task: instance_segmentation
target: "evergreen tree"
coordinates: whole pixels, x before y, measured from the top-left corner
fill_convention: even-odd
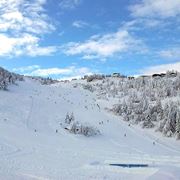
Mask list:
[[[180,139],[180,110],[178,110],[176,118],[176,133],[177,139]]]
[[[70,117],[68,112],[66,115],[65,122],[66,124],[70,124]]]

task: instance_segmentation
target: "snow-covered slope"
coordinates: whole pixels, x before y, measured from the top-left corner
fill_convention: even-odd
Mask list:
[[[59,83],[51,85],[41,85],[39,82],[26,77],[24,82],[18,82],[19,86],[11,85],[8,91],[0,91],[0,179],[12,180],[17,179],[73,179],[77,180],[98,179],[134,179],[162,180],[171,179],[180,179],[180,142],[173,139],[165,139],[157,135],[135,127],[129,126],[118,117],[106,112],[103,107],[107,105],[104,101],[97,99],[96,95],[78,86],[74,87],[73,83]],[[101,135],[91,137],[87,137],[80,135],[71,134],[61,126],[64,122],[67,112],[74,113],[75,120],[83,123],[87,123],[95,127],[100,130]],[[150,167],[138,168],[125,168],[108,165],[112,163],[139,163],[148,164]]]
[[[125,121],[131,124],[137,124],[144,128],[154,128],[154,130],[160,132],[165,136],[180,139],[180,73],[176,72],[168,72],[165,74],[155,74],[151,76],[127,77],[122,76],[118,77],[106,77],[103,75],[95,75],[87,77],[87,84],[85,84],[86,81],[80,83],[79,85],[92,92],[96,94],[97,98],[109,103],[107,103],[109,110],[119,116]]]

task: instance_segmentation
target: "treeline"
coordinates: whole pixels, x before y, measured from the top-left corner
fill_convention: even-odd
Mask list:
[[[35,77],[31,76],[25,76],[29,78],[30,78],[39,82],[43,85],[49,85],[54,84],[60,82],[57,80],[55,80],[49,77],[45,78],[46,77],[42,77],[34,76]]]

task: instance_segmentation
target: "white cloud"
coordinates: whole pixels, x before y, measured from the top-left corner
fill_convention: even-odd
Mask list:
[[[143,50],[141,41],[132,37],[126,30],[119,30],[119,31],[115,33],[111,33],[103,35],[97,35],[93,36],[88,40],[84,42],[80,43],[71,42],[62,47],[63,51],[66,55],[80,55],[85,59],[91,59],[96,58],[105,59],[119,53],[122,53],[130,51],[137,51],[142,52]],[[140,49],[141,46],[141,51]]]
[[[79,28],[83,28],[88,26],[90,25],[86,22],[79,20],[78,21],[74,21],[72,24],[73,27]]]
[[[60,8],[63,9],[71,9],[69,10],[74,9],[79,6],[82,1],[83,0],[61,0],[59,4]]]
[[[8,57],[15,56],[25,55],[32,56],[50,55],[55,52],[56,52],[57,48],[53,46],[49,46],[43,47],[39,46],[39,41],[41,40],[37,37],[30,34],[21,34],[21,36],[15,37],[10,37],[7,35],[3,33],[0,33],[0,56],[10,56]]]
[[[46,69],[37,69],[31,72],[30,75],[35,76],[42,76],[44,77],[52,75],[67,75],[72,73],[72,72],[71,68],[64,69],[58,68],[50,68]]]
[[[169,64],[165,64],[154,66],[149,67],[142,70],[141,72],[142,74],[151,75],[157,73],[165,73],[167,71],[171,70],[180,71],[180,62],[176,62],[176,63]]]
[[[146,17],[161,18],[165,18],[178,16],[180,13],[180,0],[142,0],[141,3],[136,4],[129,7],[129,8],[131,12],[134,17]]]
[[[46,77],[55,75],[56,76],[60,76],[64,78],[81,77],[85,75],[92,74],[91,70],[88,68],[84,67],[78,68],[74,66],[69,66],[71,67],[63,68],[49,68],[45,69],[39,68],[31,72],[29,75],[34,76],[39,76]]]
[[[27,46],[26,50],[26,54],[33,57],[38,56],[49,56],[55,53],[56,52],[57,52],[58,47],[54,46],[51,46],[41,47],[38,45],[33,45],[31,46]]]
[[[161,57],[172,60],[179,60],[180,58],[180,47],[177,47],[173,48],[165,50],[160,51],[159,54]]]
[[[45,12],[43,6],[46,2],[46,0],[39,0],[35,1],[27,0],[1,0],[0,3],[0,56],[11,56],[28,55],[32,56],[45,55],[49,55],[56,51],[56,47],[46,46],[48,47],[41,47],[40,44],[41,39],[40,37],[46,33],[52,32],[55,28],[50,22],[49,18]]]
[[[17,68],[13,68],[12,71],[14,72],[23,73],[27,72],[25,73],[30,72],[36,69],[39,69],[41,67],[38,65],[32,65],[30,66],[26,66]]]
[[[130,31],[143,30],[146,28],[157,28],[155,27],[160,26],[164,28],[164,26],[170,24],[159,19],[145,18],[138,18],[136,19],[132,19],[134,20],[128,21],[126,23],[126,21],[122,23],[122,28],[123,28]]]
[[[0,32],[9,31],[15,31],[19,33],[20,33],[24,31],[29,33],[40,34],[50,32],[56,28],[51,24],[49,19],[43,7],[43,5],[47,2],[44,0],[38,0],[33,2],[29,0],[1,0],[0,3],[0,13],[1,11],[0,18]]]
[[[89,75],[94,73],[88,68],[86,67],[81,67],[71,66],[64,68],[60,68],[56,67],[52,68],[42,68],[38,65],[31,65],[33,66],[28,66],[16,68],[13,69],[14,72],[26,75],[34,76],[38,76],[47,77],[51,76],[55,77],[59,79],[70,79],[83,77],[85,75]]]

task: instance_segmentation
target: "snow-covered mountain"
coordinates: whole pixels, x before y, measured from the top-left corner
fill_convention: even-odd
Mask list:
[[[174,87],[179,81],[179,74],[174,77],[170,76],[161,78],[155,77],[155,79],[144,77],[137,79],[121,77],[108,77],[97,80],[77,80],[70,82],[57,82],[44,79],[42,84],[42,79],[29,77],[23,77],[23,81],[17,80],[15,84],[10,83],[7,91],[0,90],[0,179],[5,179],[9,180],[14,179],[71,179],[79,180],[96,179],[134,179],[162,180],[171,179],[180,179],[180,141],[176,140],[178,133],[173,131],[171,134],[172,138],[166,138],[163,134],[167,135],[170,131],[164,134],[164,127],[162,131],[154,132],[160,122],[164,122],[163,119],[151,120],[155,128],[149,129],[142,129],[143,122],[137,122],[134,102],[140,110],[142,108],[137,105],[142,103],[144,108],[144,100],[149,105],[151,96],[156,99],[151,101],[151,106],[154,107],[157,99],[157,87],[161,90],[160,95],[157,101],[162,103],[162,112],[164,114],[167,101],[177,102],[179,95],[179,86],[167,97],[163,94],[167,87]],[[148,165],[148,167],[134,168],[109,166],[116,163],[128,165],[129,164],[139,164]],[[150,81],[155,87],[150,95]],[[145,113],[147,115],[151,108],[146,106]],[[130,117],[134,114],[134,118],[127,121],[126,117]],[[169,114],[174,114],[174,105],[172,111],[168,110]],[[140,98],[142,94],[147,91],[147,94]],[[124,112],[124,101],[127,106]],[[165,81],[169,83],[171,84],[166,86]]]

